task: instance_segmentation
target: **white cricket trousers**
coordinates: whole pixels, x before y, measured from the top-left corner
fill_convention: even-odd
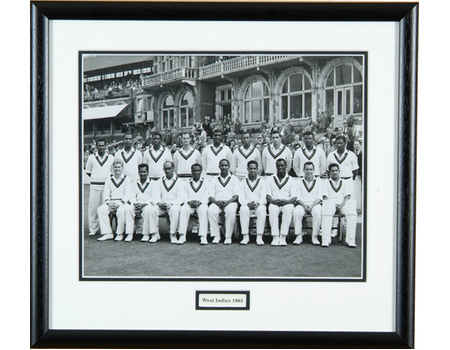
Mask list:
[[[225,219],[225,238],[231,238],[233,233],[236,220],[237,203],[233,202],[228,204],[224,209]],[[211,204],[208,209],[208,218],[211,230],[211,236],[214,237],[220,236],[219,222],[219,216],[222,211],[216,204]]]
[[[97,211],[102,203],[104,186],[96,185],[90,185],[88,209],[89,233],[95,234],[99,229],[99,220]]]
[[[283,206],[278,206],[273,204],[269,204],[269,221],[271,228],[271,232],[272,236],[280,236],[280,234],[283,236],[287,236],[289,230],[290,222],[291,224],[294,208],[294,204],[287,204]],[[279,216],[280,212],[282,214],[282,218],[281,229],[279,227]]]
[[[249,234],[249,224],[251,215],[256,215],[256,234],[264,234],[265,225],[266,219],[266,205],[259,205],[256,210],[250,210],[247,205],[242,205],[240,208],[240,216],[241,232],[244,236]]]
[[[102,234],[112,234],[112,230],[109,217],[109,214],[112,210],[109,205],[105,203],[101,205],[98,209],[98,213],[100,228]],[[125,226],[125,214],[128,205],[121,204],[123,203],[119,201],[109,201],[114,202],[119,205],[116,211],[117,223],[117,227],[116,234],[123,234]]]
[[[135,224],[136,210],[134,206],[135,205],[128,205],[125,214],[125,221],[126,233],[129,234],[134,234]],[[149,234],[149,220],[150,212],[152,209],[153,205],[149,204],[148,205],[143,208],[142,207],[142,211],[141,215],[143,220],[142,234]]]
[[[303,206],[299,205],[295,207],[293,214],[293,219],[295,231],[295,235],[301,235],[303,227],[302,225],[303,217],[305,216],[306,212]],[[313,223],[312,236],[316,238],[319,234],[321,223],[321,219],[322,209],[320,205],[315,205],[311,212]],[[309,205],[313,203],[307,203]]]
[[[342,202],[339,200],[332,200],[328,199],[323,201],[322,208],[322,243],[331,243],[331,235],[333,216],[336,211],[336,205]],[[355,244],[357,211],[356,213],[356,200],[350,198],[346,203],[342,209],[341,207],[341,213],[345,215],[345,218],[347,222],[346,241],[347,244]]]
[[[148,220],[144,220],[144,222],[147,221],[150,234],[159,233],[159,217],[166,213],[166,212],[161,209],[158,205],[154,205],[149,211],[149,215]],[[169,234],[176,234],[178,229],[179,221],[180,205],[176,204],[171,206],[168,212],[170,224],[169,227]]]
[[[185,235],[187,230],[188,225],[190,216],[196,212],[198,216],[199,222],[199,228],[198,235],[201,237],[206,237],[207,233],[208,223],[208,208],[207,204],[202,204],[196,208],[191,208],[189,204],[185,204],[180,208],[179,223],[179,231],[180,235]]]

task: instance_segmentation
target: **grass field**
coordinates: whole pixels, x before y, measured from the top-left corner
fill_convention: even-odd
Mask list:
[[[88,236],[87,220],[85,220],[83,236],[84,259],[83,264],[83,277],[92,277],[223,277],[288,278],[292,277],[303,278],[356,278],[361,277],[362,256],[361,241],[361,218],[358,218],[357,233],[357,248],[349,248],[335,237],[329,248],[311,245],[311,235],[304,236],[304,243],[298,246],[292,245],[292,239],[288,241],[288,245],[284,247],[274,247],[270,246],[271,236],[264,237],[265,246],[257,246],[253,235],[250,243],[244,246],[234,239],[232,245],[216,244],[200,245],[198,236],[187,233],[187,242],[182,245],[171,244],[167,232],[165,220],[161,220],[161,240],[153,244],[140,242],[141,235],[135,235],[134,242],[97,241],[98,236]],[[84,217],[87,218],[87,207],[88,199],[84,198]],[[89,193],[87,184],[84,190],[88,198]]]

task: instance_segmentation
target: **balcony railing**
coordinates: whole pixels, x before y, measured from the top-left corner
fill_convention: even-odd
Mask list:
[[[219,62],[205,66],[199,68],[199,78],[202,79],[218,76],[235,72],[245,69],[253,68],[266,65],[290,60],[299,56],[285,55],[254,55],[250,56],[243,56],[224,61]]]
[[[145,87],[150,87],[177,81],[183,79],[198,79],[198,71],[196,68],[182,67],[176,69],[161,73],[145,77],[142,78],[142,85],[145,89]]]
[[[198,68],[183,67],[174,69],[169,71],[149,76],[144,76],[141,81],[142,87],[146,88],[165,84],[178,81],[184,79],[204,79],[235,72],[245,69],[253,68],[290,60],[299,56],[285,55],[250,55],[246,56],[242,56],[208,65]]]

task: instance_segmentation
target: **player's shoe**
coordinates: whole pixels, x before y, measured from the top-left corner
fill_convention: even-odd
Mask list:
[[[122,234],[117,234],[114,240],[117,241],[122,241],[124,237],[124,235]]]
[[[300,235],[297,235],[296,238],[293,243],[295,245],[300,245],[303,241],[301,233]]]
[[[114,235],[111,233],[109,234],[105,234],[96,240],[100,241],[103,241],[110,240],[114,239]]]

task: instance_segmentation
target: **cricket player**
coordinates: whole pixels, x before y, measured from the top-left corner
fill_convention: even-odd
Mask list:
[[[336,213],[343,213],[347,222],[346,241],[347,245],[352,248],[356,247],[356,221],[357,217],[356,206],[356,200],[352,199],[353,188],[353,184],[352,180],[345,180],[340,177],[339,165],[333,162],[328,168],[330,179],[324,183],[322,211],[322,246],[327,247],[331,244],[331,235],[333,215]]]
[[[222,143],[222,132],[219,130],[215,130],[213,136],[213,144],[205,147],[202,152],[202,166],[206,174],[205,179],[210,180],[217,178],[220,172],[219,167],[219,162],[223,159],[227,159],[231,164],[232,154],[230,148]]]
[[[192,177],[185,182],[185,202],[181,207],[179,221],[179,238],[177,244],[182,244],[186,242],[186,233],[190,216],[196,212],[198,217],[199,225],[198,230],[198,234],[200,238],[200,244],[204,245],[208,244],[207,238],[208,222],[208,208],[209,186],[209,182],[202,177],[202,167],[199,163],[191,165],[191,169]]]
[[[228,159],[223,159],[219,162],[220,174],[210,181],[210,194],[209,201],[210,205],[208,209],[208,218],[211,230],[211,236],[215,238],[211,242],[215,244],[220,243],[219,217],[222,210],[225,214],[225,239],[224,244],[228,245],[232,243],[232,236],[236,219],[236,213],[238,205],[238,193],[237,193],[239,181],[237,178],[229,173],[230,163]]]
[[[249,161],[254,161],[257,163],[257,167],[260,175],[262,167],[261,154],[259,150],[251,143],[250,132],[244,132],[242,138],[243,144],[234,151],[232,155],[231,166],[230,170],[240,181],[246,178],[248,174],[247,166]]]
[[[91,236],[96,234],[99,229],[99,222],[97,210],[103,202],[103,194],[105,182],[111,175],[111,169],[114,161],[114,157],[106,152],[106,141],[103,139],[99,139],[96,143],[97,153],[90,156],[86,164],[86,173],[90,178],[90,188],[88,210],[89,234]]]
[[[136,215],[140,214],[143,220],[142,235],[142,242],[149,242],[149,220],[150,210],[157,202],[160,196],[159,193],[158,181],[152,180],[148,177],[148,165],[144,163],[138,165],[139,175],[140,178],[132,183],[132,193],[125,215],[125,228],[126,236],[125,241],[128,242],[132,241],[134,232]]]
[[[318,238],[321,222],[321,207],[323,192],[322,186],[323,180],[314,176],[315,172],[315,166],[313,162],[306,162],[303,166],[303,170],[304,178],[298,179],[298,188],[299,186],[297,202],[295,202],[296,206],[293,213],[293,218],[296,238],[293,243],[295,245],[301,244],[303,239],[302,236],[302,222],[305,214],[311,214],[313,219],[312,239],[312,243],[316,245],[320,244]]]
[[[176,244],[178,240],[176,235],[179,223],[180,206],[185,202],[185,195],[184,182],[177,177],[174,173],[174,166],[172,161],[166,161],[163,166],[165,174],[162,178],[158,180],[159,194],[159,201],[150,209],[149,216],[149,229],[151,236],[150,243],[155,243],[160,239],[159,228],[159,216],[168,213],[170,224],[169,231],[171,244]]]
[[[172,161],[172,156],[170,151],[166,148],[161,145],[161,135],[158,131],[152,134],[152,147],[147,150],[144,154],[143,162],[149,165],[149,177],[154,180],[157,180],[164,176],[165,174],[163,167],[163,164],[168,161]]]
[[[279,159],[284,159],[286,164],[286,173],[288,173],[291,168],[292,164],[292,153],[289,148],[282,144],[281,140],[281,136],[278,130],[273,130],[271,136],[272,144],[265,148],[262,153],[262,160],[263,170],[266,177],[269,177],[273,175],[277,172],[277,168],[276,161]]]
[[[266,219],[266,184],[264,178],[258,175],[259,169],[257,161],[253,160],[250,160],[247,165],[248,176],[240,182],[238,191],[239,195],[240,211],[240,221],[243,238],[240,244],[245,245],[249,243],[249,223],[251,214],[256,214],[256,230],[257,236],[256,245],[264,245],[263,237]]]
[[[266,179],[267,187],[267,202],[269,206],[269,220],[271,228],[272,240],[271,246],[287,246],[286,237],[289,231],[289,227],[291,222],[294,209],[294,204],[297,200],[295,179],[288,175],[286,169],[286,162],[283,158],[276,161],[277,173]],[[281,230],[279,227],[279,214],[282,214]]]
[[[98,209],[100,228],[102,235],[98,240],[99,241],[112,240],[114,237],[110,223],[109,214],[112,211],[116,211],[117,221],[117,233],[115,240],[119,241],[123,240],[123,236],[125,227],[125,214],[127,203],[131,197],[131,179],[123,173],[124,162],[119,159],[115,159],[113,165],[113,175],[106,180],[103,195],[103,203]]]
[[[326,160],[325,154],[322,148],[316,147],[314,144],[314,135],[312,131],[306,131],[303,136],[304,146],[297,149],[294,155],[293,162],[293,168],[295,172],[298,177],[304,177],[304,164],[307,162],[313,162],[315,171],[314,176],[318,177],[325,174],[327,165]]]

